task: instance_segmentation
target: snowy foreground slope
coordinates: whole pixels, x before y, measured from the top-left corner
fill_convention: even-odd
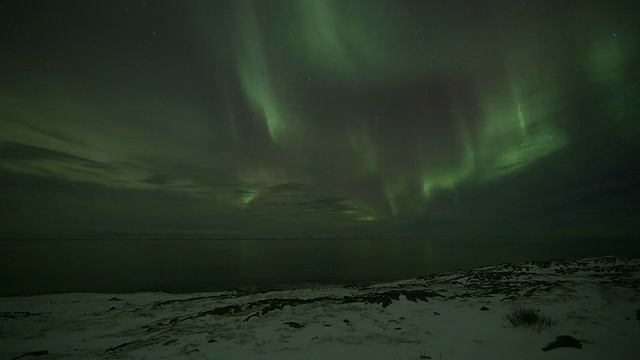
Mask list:
[[[65,294],[0,298],[0,359],[274,359],[640,359],[640,259],[604,257],[579,260],[507,264],[445,273],[392,283],[255,292],[234,291],[192,294],[141,293],[129,294]],[[505,318],[517,306],[534,309],[536,313],[553,319],[550,328],[515,327]]]

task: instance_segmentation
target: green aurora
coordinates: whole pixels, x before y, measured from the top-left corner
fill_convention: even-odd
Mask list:
[[[638,36],[632,1],[605,2],[438,2],[335,0],[242,1],[173,3],[160,1],[104,3],[101,13],[80,4],[47,5],[25,18],[18,9],[1,16],[14,28],[2,66],[11,70],[4,76],[1,88],[0,149],[4,203],[0,220],[3,237],[183,237],[429,236],[441,238],[541,237],[636,234],[628,226],[639,213],[629,204],[634,198],[639,134]]]

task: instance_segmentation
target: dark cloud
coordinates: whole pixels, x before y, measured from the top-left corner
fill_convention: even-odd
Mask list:
[[[0,143],[0,156],[3,160],[26,161],[59,161],[71,163],[75,163],[81,165],[87,165],[95,167],[102,167],[97,162],[84,158],[67,154],[62,152],[25,144],[6,142]]]

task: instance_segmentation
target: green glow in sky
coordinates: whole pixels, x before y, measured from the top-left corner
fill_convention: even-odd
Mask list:
[[[255,198],[258,193],[257,191],[253,190],[244,190],[239,197],[241,205],[245,206],[251,203],[251,201]]]
[[[356,161],[359,168],[363,175],[372,175],[376,173],[377,169],[376,148],[366,131],[361,133],[355,133],[351,135],[351,150],[357,158]]]
[[[519,105],[514,99],[511,103],[489,105],[486,122],[480,140],[479,152],[486,178],[492,178],[508,174],[544,157],[562,148],[567,142],[566,136],[547,118],[530,118],[523,106]]]
[[[270,72],[260,31],[254,9],[249,6],[243,6],[238,16],[241,38],[242,50],[238,60],[238,69],[242,85],[246,95],[258,116],[264,120],[270,136],[274,142],[282,142],[286,134],[288,117],[284,109],[284,105],[280,102],[277,86],[277,80]]]
[[[526,170],[544,169],[548,173],[561,173],[566,188],[600,189],[596,184],[584,185],[600,163],[612,168],[634,162],[639,136],[638,35],[629,2],[568,4],[553,2],[497,2],[324,0],[189,2],[150,1],[141,6],[106,7],[97,15],[70,4],[69,12],[52,3],[28,16],[9,15],[14,30],[7,40],[8,54],[0,60],[4,69],[10,69],[0,87],[0,170],[12,176],[36,177],[54,188],[63,183],[86,186],[82,198],[91,199],[100,190],[142,201],[140,208],[183,210],[194,229],[228,234],[255,233],[348,232],[355,228],[403,230],[409,223],[426,232],[431,222],[488,216],[497,208],[518,209],[534,197],[511,203],[490,187],[520,191],[536,182],[536,188],[552,187]],[[473,206],[463,207],[465,197],[475,199]],[[116,18],[119,31],[112,31]]]
[[[359,77],[377,70],[381,67],[389,67],[389,61],[392,55],[389,51],[388,34],[394,31],[389,27],[395,25],[384,16],[377,15],[371,5],[351,0],[342,1],[331,0],[329,1],[313,1],[297,2],[299,6],[300,22],[304,30],[298,35],[294,34],[294,38],[298,39],[298,44],[302,46],[309,62],[327,74],[344,76]],[[370,30],[376,28],[375,32]]]
[[[616,128],[621,137],[631,141],[640,131],[637,122],[640,112],[640,108],[638,99],[640,95],[640,87],[637,80],[629,77],[629,73],[637,72],[638,51],[637,43],[640,38],[637,34],[613,32],[592,42],[587,50],[585,58],[585,67],[590,78],[601,90],[604,94],[604,98],[607,102],[605,106],[607,112],[613,119],[612,125]]]

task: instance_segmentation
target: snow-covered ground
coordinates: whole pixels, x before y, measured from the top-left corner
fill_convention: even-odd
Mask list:
[[[579,260],[507,264],[450,272],[390,283],[261,291],[234,291],[188,294],[146,293],[118,294],[62,294],[0,298],[0,358],[79,359],[383,359],[640,359],[640,259],[604,257]],[[537,315],[550,317],[550,326],[540,328],[512,325],[505,317],[516,307],[532,308]]]

